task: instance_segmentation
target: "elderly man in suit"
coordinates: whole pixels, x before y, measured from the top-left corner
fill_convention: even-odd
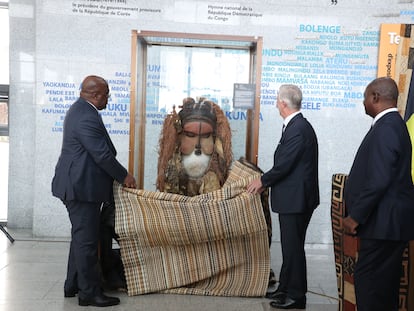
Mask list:
[[[397,311],[399,307],[399,287],[402,263],[402,256],[408,240],[414,239],[414,191],[411,174],[412,146],[406,125],[397,111],[398,87],[394,80],[385,77],[373,80],[365,89],[363,103],[365,107],[366,114],[374,118],[372,126],[360,145],[346,183],[344,196],[348,216],[342,220],[345,233],[360,236],[360,248],[354,274],[357,307],[359,311]]]
[[[307,279],[306,258],[304,248],[305,239],[307,228],[314,210],[319,204],[318,163],[318,144],[316,135],[312,126],[303,116],[300,111],[302,99],[302,93],[299,87],[287,84],[279,87],[276,105],[283,120],[283,132],[279,143],[274,153],[273,167],[262,175],[260,179],[253,180],[246,190],[251,193],[259,193],[267,187],[271,187],[271,206],[273,211],[279,213],[279,220],[283,261],[279,277],[279,285],[276,291],[268,294],[268,298],[275,299],[269,304],[273,307],[283,309],[305,309],[306,305]]]
[[[136,181],[116,159],[116,150],[107,132],[98,110],[105,109],[110,95],[107,82],[103,78],[96,76],[88,76],[83,80],[79,99],[72,104],[65,117],[61,153],[55,169],[55,173],[52,183],[52,194],[61,199],[66,206],[72,226],[70,250],[68,261],[67,275],[64,287],[64,297],[73,297],[78,293],[79,305],[84,306],[90,305],[101,307],[119,304],[119,298],[106,296],[102,293],[98,259],[98,251],[100,212],[103,202],[113,202],[113,181],[116,180],[128,187],[136,188]]]

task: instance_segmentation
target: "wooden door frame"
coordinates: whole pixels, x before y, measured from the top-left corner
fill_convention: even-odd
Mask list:
[[[147,38],[166,38],[171,40],[160,41],[161,45],[179,46],[229,48],[236,48],[235,42],[247,44],[247,47],[238,47],[245,50],[249,49],[250,55],[250,62],[249,83],[255,84],[255,89],[254,108],[247,110],[246,148],[245,155],[247,160],[257,165],[258,155],[260,111],[260,103],[263,37],[204,34],[149,31],[144,31],[132,30],[131,35],[131,76],[130,99],[130,121],[128,171],[137,178],[137,189],[143,189],[144,183],[145,141],[146,109],[145,105],[146,93],[146,76],[145,71],[146,65],[146,46],[153,43],[147,41]],[[181,40],[185,42],[177,42]],[[138,138],[138,145],[136,138]]]

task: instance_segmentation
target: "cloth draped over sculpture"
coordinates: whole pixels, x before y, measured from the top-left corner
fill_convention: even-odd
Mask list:
[[[264,296],[267,289],[270,267],[270,258],[267,226],[263,212],[260,196],[248,194],[245,189],[249,182],[261,174],[236,160],[231,168],[228,178],[221,189],[192,197],[162,192],[131,189],[124,188],[119,184],[114,184],[114,192],[116,211],[115,231],[119,236],[119,242],[127,283],[128,296],[157,292],[221,296]]]

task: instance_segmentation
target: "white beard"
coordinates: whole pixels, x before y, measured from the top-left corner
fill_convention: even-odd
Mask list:
[[[186,173],[188,174],[190,178],[199,178],[203,176],[208,168],[211,157],[211,156],[203,154],[199,155],[195,155],[195,150],[189,155],[182,155],[182,164],[184,168]]]

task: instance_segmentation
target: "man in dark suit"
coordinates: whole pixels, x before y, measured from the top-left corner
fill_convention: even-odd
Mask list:
[[[365,107],[366,114],[374,118],[372,126],[360,145],[345,186],[345,202],[348,215],[343,221],[344,233],[360,236],[360,248],[354,274],[356,300],[358,311],[397,311],[399,307],[399,286],[401,274],[402,256],[408,240],[414,239],[414,191],[411,173],[412,147],[406,125],[397,111],[398,88],[394,80],[390,78],[377,78],[366,87],[363,103]]]
[[[72,105],[65,116],[61,154],[57,163],[52,183],[52,194],[61,199],[67,208],[72,227],[70,249],[68,261],[67,275],[64,287],[64,297],[73,297],[78,293],[79,305],[85,306],[89,305],[102,307],[119,304],[119,298],[106,296],[102,292],[100,284],[100,276],[98,260],[98,250],[100,213],[103,202],[113,202],[113,181],[116,180],[128,187],[136,188],[135,178],[116,160],[116,150],[107,132],[98,110],[105,109],[110,95],[107,82],[103,78],[96,76],[87,76],[81,84],[80,98]]]
[[[282,136],[274,154],[274,163],[272,168],[250,184],[246,190],[251,193],[259,193],[267,187],[271,187],[271,209],[279,214],[280,235],[283,261],[279,277],[279,285],[276,291],[266,296],[275,300],[269,304],[273,307],[283,309],[304,309],[306,305],[307,279],[306,260],[304,245],[307,228],[314,210],[319,204],[318,165],[318,148],[317,137],[311,124],[305,119],[300,111],[302,99],[302,93],[298,86],[292,85],[282,85],[279,89],[276,105],[283,120],[283,131]]]

